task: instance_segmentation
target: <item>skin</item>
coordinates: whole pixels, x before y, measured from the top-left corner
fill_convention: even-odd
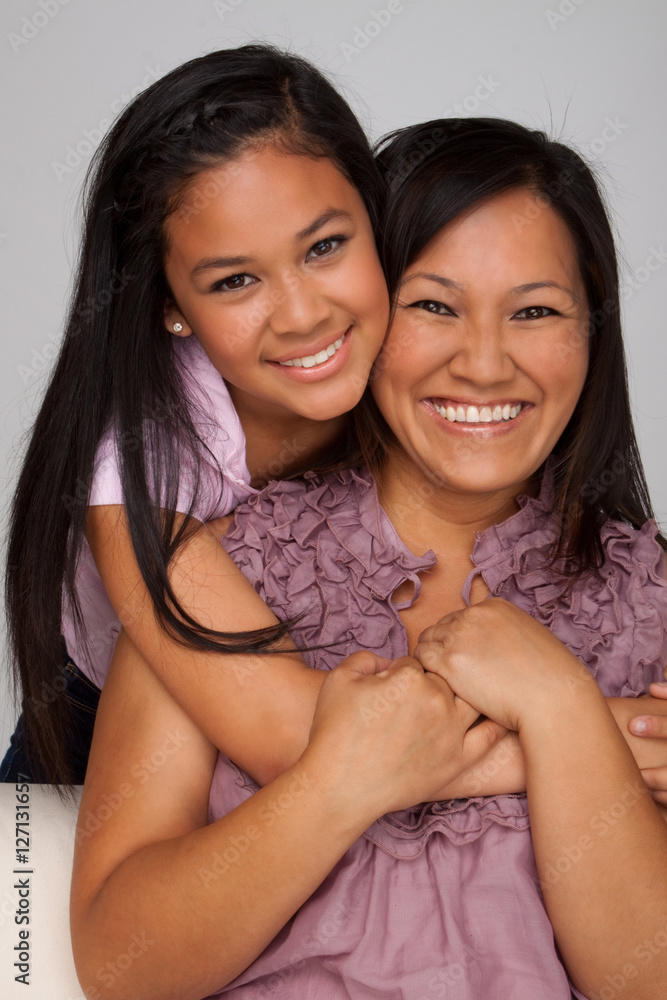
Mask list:
[[[288,155],[268,146],[196,176],[167,226],[169,252],[164,266],[175,298],[166,305],[165,322],[169,329],[180,322],[184,337],[195,331],[212,361],[226,378],[246,434],[248,469],[256,485],[266,477],[266,468],[288,441],[295,460],[285,463],[284,474],[316,456],[340,430],[341,412],[356,402],[384,333],[388,305],[367,216],[357,193],[328,161]],[[264,785],[294,763],[305,748],[322,677],[307,669],[298,653],[232,664],[228,657],[189,650],[171,641],[158,626],[130,542],[123,506],[99,506],[88,509],[87,537],[112,605],[141,656],[210,741]],[[202,530],[178,551],[171,568],[172,583],[179,598],[195,619],[222,631],[250,630],[277,623],[275,618],[218,543],[219,532]],[[419,276],[404,284],[391,345],[407,371],[454,321],[410,307],[418,295],[432,296],[443,287]],[[313,349],[349,326],[352,351],[344,369],[316,382],[294,383],[294,368],[278,369],[271,359]],[[504,338],[514,327],[523,343],[521,361],[528,366],[520,391],[539,403],[540,387],[530,384],[530,366],[540,360],[531,333],[557,323],[564,345],[575,333],[581,310],[558,290],[544,290],[546,304],[564,306],[565,319],[504,321]],[[489,463],[479,431],[451,442],[451,452],[468,454],[472,485]],[[513,754],[503,769],[505,784],[484,791],[514,791],[524,787],[519,755]],[[495,360],[479,337],[481,316],[474,316],[469,338],[489,378]],[[581,298],[577,274],[560,261],[558,275]],[[343,213],[300,240],[297,236],[333,208]],[[246,263],[213,267],[194,273],[199,263],[223,258],[244,258]],[[416,319],[423,325],[421,354],[413,356],[411,340]],[[460,602],[460,588],[443,579],[443,600]],[[463,781],[442,791],[447,797],[471,792]],[[393,387],[382,378],[376,382],[390,408]],[[516,295],[506,304],[517,311],[533,300]],[[456,357],[455,371],[470,363],[471,354]],[[478,515],[464,498],[462,517]],[[516,448],[510,459],[522,462],[526,448]],[[426,537],[414,540],[419,552],[430,547]],[[649,776],[667,787],[667,771]],[[423,626],[440,618],[440,604]],[[527,429],[532,429],[537,414],[528,412]],[[488,397],[486,386],[480,386],[478,402]],[[470,535],[464,525],[463,547],[468,548]],[[190,204],[205,206],[191,213]],[[486,274],[485,259],[477,267]],[[410,434],[422,433],[415,423]],[[647,764],[663,763],[653,756]],[[429,274],[428,255],[422,262]]]
[[[267,479],[267,467],[289,446],[282,474],[312,462],[339,437],[347,413],[360,398],[386,331],[389,303],[368,216],[358,192],[329,160],[296,156],[267,145],[195,176],[167,224],[168,255],[164,266],[173,296],[165,305],[165,324],[171,331],[178,322],[184,337],[195,333],[227,384],[246,435],[248,467],[253,484],[260,485]],[[108,596],[128,635],[174,697],[197,721],[208,738],[265,783],[295,761],[306,746],[321,680],[295,656],[284,656],[279,675],[270,660],[255,658],[255,670],[246,672],[242,691],[247,709],[238,711],[238,675],[221,670],[222,656],[191,651],[170,640],[159,627],[135,558],[122,506],[89,507],[86,535]],[[260,628],[277,622],[209,531],[202,530],[179,550],[170,568],[176,593],[195,619],[223,631]],[[312,354],[345,334],[345,344],[327,364],[306,370],[277,365],[276,360]],[[268,732],[279,738],[270,749]]]
[[[468,455],[442,421],[427,413],[423,400],[465,391],[480,402],[505,395],[531,403],[527,411],[546,449],[563,414],[558,399],[564,373],[547,351],[537,365],[534,351],[523,352],[524,339],[543,331],[542,294],[519,307],[509,301],[508,290],[533,280],[551,280],[574,257],[567,230],[554,223],[528,256],[511,232],[512,199],[481,209],[488,223],[477,231],[485,257],[497,265],[498,283],[473,279],[475,261],[465,259],[465,220],[430,254],[430,269],[466,285],[465,301],[454,309],[454,336],[441,335],[439,364],[404,372],[406,360],[393,350],[375,391],[391,391],[393,429],[407,453],[393,451],[379,486],[383,502],[403,540],[417,553],[424,552],[424,533],[447,572],[428,574],[419,601],[401,614],[412,646],[438,610],[467,619],[478,640],[469,655],[473,679],[484,676],[487,643],[500,664],[487,666],[496,686],[485,693],[483,680],[470,688],[473,717],[483,704],[495,720],[471,729],[466,698],[451,696],[461,682],[455,657],[444,655],[441,634],[423,636],[431,651],[418,650],[429,666],[453,680],[433,689],[414,662],[393,664],[394,675],[377,673],[386,665],[370,654],[356,654],[324,679],[311,740],[300,760],[238,810],[204,827],[215,749],[130,646],[119,651],[103,694],[79,822],[72,894],[72,931],[78,974],[87,989],[109,957],[124,951],[129,933],[146,933],[154,944],[102,994],[117,997],[195,997],[230,980],[256,956],[379,810],[421,802],[493,747],[504,728],[516,728],[525,757],[538,863],[544,871],[556,847],[580,832],[591,810],[613,802],[625,780],[639,781],[639,774],[593,680],[549,632],[513,607],[508,621],[497,612],[498,600],[462,611],[461,587],[471,568],[470,553],[475,532],[513,511],[516,492],[530,487],[537,466],[521,468],[522,480],[512,480],[513,445],[501,439],[503,457],[477,469],[488,478],[469,477]],[[568,969],[578,983],[599,989],[611,965],[610,949],[655,925],[655,858],[665,855],[665,827],[648,795],[640,795],[621,836],[577,866],[575,874],[589,888],[583,894],[570,878],[544,895]],[[95,830],[89,822],[106,802],[105,794],[127,782],[137,762],[160,746],[167,732],[180,733],[181,746],[140,789],[131,784],[120,808]],[[624,914],[604,894],[610,870],[639,876],[638,904]],[[270,837],[261,823],[260,807],[288,791],[304,769],[309,782],[303,796],[272,823]],[[466,331],[480,314],[495,347],[478,375],[468,358]],[[373,705],[381,685],[399,678],[410,686],[409,698],[385,698],[392,711],[373,715],[377,729],[359,727],[365,705]],[[203,886],[202,871],[240,835],[251,841],[226,873]],[[428,331],[434,313],[411,296],[402,302],[409,322]],[[641,979],[639,997],[652,997],[664,971],[657,961]],[[552,342],[569,344],[569,324],[560,317],[548,323]],[[552,700],[571,723],[556,741]],[[570,351],[571,377],[585,369],[585,358]],[[403,765],[415,745],[415,783]],[[579,677],[580,696],[568,694],[567,677]],[[541,695],[535,682],[536,663],[548,681]],[[624,880],[610,879],[613,892],[630,891]],[[516,320],[516,312],[534,307],[533,320]],[[493,444],[480,428],[481,445],[491,455]],[[584,935],[585,945],[577,945],[568,925]],[[657,899],[666,899],[659,865]],[[595,762],[579,780],[581,759]],[[484,582],[478,581],[475,600],[485,596]],[[524,434],[520,421],[505,436]],[[414,517],[415,495],[425,498]],[[389,338],[403,336],[398,322]],[[425,449],[434,448],[432,469]],[[462,497],[472,487],[468,509]],[[533,455],[540,465],[548,453]],[[247,834],[257,824],[258,838]]]

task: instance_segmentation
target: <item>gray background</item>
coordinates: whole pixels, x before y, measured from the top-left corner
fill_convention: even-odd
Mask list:
[[[5,512],[25,437],[40,398],[61,331],[78,231],[77,198],[91,154],[114,115],[143,87],[187,59],[215,49],[264,38],[306,56],[333,75],[372,137],[409,123],[450,114],[477,114],[512,118],[573,143],[595,164],[606,188],[620,240],[626,286],[624,313],[633,398],[641,444],[657,516],[667,523],[667,478],[662,444],[667,428],[667,409],[662,386],[667,359],[667,343],[663,334],[667,276],[663,251],[667,243],[667,207],[663,193],[667,144],[664,125],[667,7],[658,0],[448,0],[152,0],[3,0],[0,16],[0,72],[4,152],[1,160],[0,249],[2,276],[0,402],[0,501]],[[0,751],[5,746],[15,713],[0,682]]]

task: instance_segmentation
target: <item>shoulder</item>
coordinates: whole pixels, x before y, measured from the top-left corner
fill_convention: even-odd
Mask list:
[[[264,539],[271,538],[284,545],[289,542],[307,549],[314,547],[323,533],[328,533],[345,523],[351,528],[360,521],[362,514],[377,508],[377,495],[372,478],[366,470],[346,470],[322,476],[308,472],[302,479],[273,482],[236,509],[232,523],[224,541],[225,546],[231,554],[245,545],[264,547]]]

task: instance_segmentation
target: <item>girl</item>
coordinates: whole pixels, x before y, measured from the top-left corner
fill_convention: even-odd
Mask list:
[[[90,993],[106,963],[134,933],[151,941],[142,957],[104,989],[107,996],[195,998],[224,987],[238,995],[362,997],[567,998],[599,995],[619,970],[633,978],[633,997],[655,997],[667,971],[665,952],[645,950],[667,923],[667,832],[602,697],[637,696],[660,674],[667,627],[666,559],[646,501],[629,415],[619,318],[616,264],[610,227],[590,172],[572,151],[509,122],[472,120],[429,123],[400,133],[382,153],[393,187],[384,235],[390,275],[400,278],[395,314],[367,413],[367,469],[272,485],[237,513],[224,545],[278,615],[299,619],[292,633],[325,672],[343,654],[370,648],[383,656],[404,656],[440,611],[454,614],[424,634],[416,652],[452,683],[447,687],[403,661],[385,672],[369,652],[329,674],[323,685],[310,743],[299,762],[261,791],[210,744],[126,643],[103,694],[80,818],[72,897],[73,938],[79,976]],[[488,720],[471,730],[464,701],[514,732],[525,758],[528,793],[425,804],[421,763],[411,797],[389,735],[394,726],[404,735],[414,693],[425,723],[416,754],[424,753],[439,716],[443,743],[432,747],[432,788],[460,773],[475,733],[490,745],[500,734]],[[180,744],[141,786],[128,780],[135,762],[151,754],[167,731],[178,732]],[[613,489],[592,501],[583,487],[600,473],[619,448],[629,460]],[[109,790],[124,787],[124,802],[112,815],[98,816]],[[467,775],[479,791],[488,761]],[[399,812],[377,818],[387,801],[403,803]],[[460,611],[488,595],[509,597]]]
[[[348,412],[360,398],[386,329],[389,300],[373,237],[383,188],[364,134],[348,106],[316,69],[300,59],[260,44],[197,58],[157,81],[128,107],[105,139],[89,182],[79,269],[62,348],[35,427],[13,504],[8,555],[7,606],[17,684],[23,692],[23,719],[2,770],[5,781],[30,772],[21,744],[25,741],[36,779],[82,782],[97,692],[103,682],[121,624],[159,674],[168,678],[186,707],[192,696],[192,668],[215,689],[210,715],[231,737],[245,725],[242,712],[229,713],[219,650],[262,650],[287,633],[265,610],[257,622],[225,597],[238,572],[212,536],[197,525],[227,512],[264,482],[336,455],[345,444]],[[284,695],[262,679],[268,721],[281,718]],[[64,676],[61,631],[67,646]],[[192,590],[194,566],[201,587]]]

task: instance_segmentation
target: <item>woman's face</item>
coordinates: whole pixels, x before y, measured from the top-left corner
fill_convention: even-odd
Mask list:
[[[483,494],[510,488],[521,491],[552,450],[569,421],[584,384],[588,360],[588,306],[571,233],[559,215],[525,188],[499,194],[440,230],[406,271],[398,295],[396,313],[372,383],[375,399],[410,460],[430,480],[460,493]]]
[[[235,406],[241,412],[249,407],[267,418],[295,414],[323,421],[347,412],[359,400],[386,332],[389,306],[385,280],[379,263],[369,217],[359,193],[328,159],[315,159],[264,147],[196,175],[167,225],[168,250],[164,268],[174,301],[165,312],[166,327],[182,324],[182,337],[194,332],[214,365],[228,383]]]

